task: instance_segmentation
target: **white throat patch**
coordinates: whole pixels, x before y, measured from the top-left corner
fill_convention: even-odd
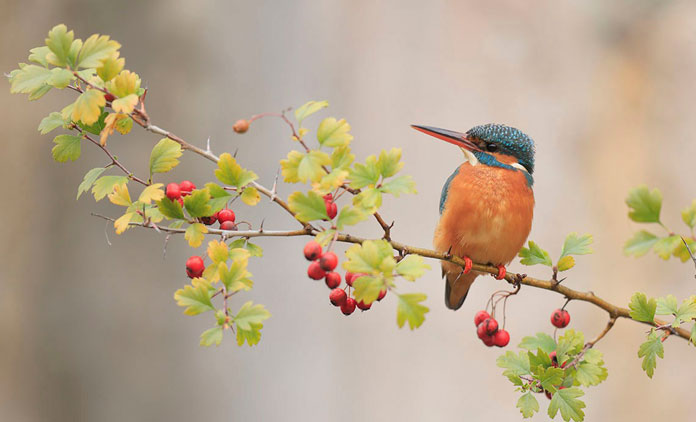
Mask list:
[[[512,163],[511,166],[528,173],[528,171],[524,166],[519,163]]]
[[[460,148],[464,154],[466,160],[472,166],[476,166],[479,162],[476,156],[470,151],[464,148]]]

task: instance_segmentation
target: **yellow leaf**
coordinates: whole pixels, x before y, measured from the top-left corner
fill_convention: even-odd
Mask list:
[[[128,70],[123,70],[118,75],[104,85],[110,93],[119,98],[125,97],[131,94],[137,94],[140,87],[141,81],[138,75]]]
[[[317,183],[312,184],[313,190],[321,194],[325,194],[333,191],[344,183],[349,173],[348,171],[340,169],[334,169],[331,173],[327,174]]]
[[[219,263],[212,263],[206,267],[203,273],[203,277],[208,280],[212,283],[216,283],[220,280],[219,267]]]
[[[575,264],[575,260],[573,256],[567,255],[560,259],[557,264],[558,271],[565,271],[572,268]]]
[[[257,189],[251,186],[246,186],[241,195],[242,201],[248,205],[253,206],[257,204],[260,200],[260,195]]]
[[[251,256],[249,251],[243,248],[234,248],[229,251],[230,259],[234,261],[248,261],[249,257]]]
[[[191,247],[195,248],[199,247],[202,243],[204,239],[204,234],[209,232],[206,226],[200,223],[194,223],[187,228],[185,232],[185,238],[189,243]]]
[[[114,226],[116,234],[121,234],[130,227],[130,223],[134,216],[138,215],[133,212],[128,212],[120,217],[114,222]]]
[[[149,204],[153,201],[158,201],[164,198],[165,194],[162,188],[163,184],[161,183],[157,183],[149,186],[144,189],[140,195],[138,201],[145,204]]]
[[[228,259],[229,255],[229,249],[227,244],[221,241],[214,240],[209,242],[207,251],[209,256],[213,263],[217,263],[224,262]]]
[[[74,104],[71,117],[73,121],[81,121],[87,125],[91,125],[97,121],[101,113],[101,107],[104,107],[106,103],[103,92],[93,89],[88,89],[80,95]]]
[[[108,198],[113,204],[123,206],[130,206],[132,203],[126,183],[122,183],[114,186],[113,190],[109,195],[108,193]]]
[[[104,82],[110,81],[112,79],[121,72],[125,64],[125,58],[119,58],[118,52],[110,57],[102,61],[100,66],[96,68],[97,74]]]
[[[110,113],[105,119],[105,125],[100,134],[100,144],[104,146],[108,137],[113,134],[114,130],[118,130],[122,134],[127,134],[132,126],[132,121],[127,115],[119,113]],[[130,120],[130,125],[124,123],[125,119]]]
[[[123,113],[128,114],[132,112],[138,102],[138,96],[135,94],[130,94],[124,97],[116,99],[112,101],[112,107],[114,111]]]

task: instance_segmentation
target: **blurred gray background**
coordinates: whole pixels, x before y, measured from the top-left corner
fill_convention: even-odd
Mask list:
[[[240,160],[270,186],[280,159],[293,147],[280,120],[259,120],[244,137],[231,132],[235,119],[326,98],[332,103],[327,115],[346,118],[353,126],[354,148],[359,159],[382,148],[402,147],[406,173],[414,175],[420,194],[385,201],[383,216],[397,220],[393,237],[413,245],[430,246],[441,185],[462,157],[454,148],[409,129],[412,122],[462,130],[486,122],[510,123],[537,140],[536,214],[531,237],[557,256],[566,233],[573,231],[594,233],[596,254],[580,258],[565,284],[625,305],[634,291],[682,297],[695,292],[694,266],[650,256],[637,260],[621,255],[622,244],[639,227],[628,220],[623,200],[631,187],[643,183],[663,189],[665,224],[683,231],[678,212],[696,196],[693,173],[696,96],[696,3],[684,1],[539,1],[532,7],[517,1],[381,1],[276,2],[0,0],[0,68],[7,73],[27,57],[29,49],[41,44],[51,26],[63,22],[83,39],[94,33],[108,34],[122,43],[127,68],[138,72],[149,89],[148,110],[154,122],[201,146],[209,136],[216,152],[239,150]],[[476,337],[472,317],[502,284],[486,277],[477,282],[460,312],[445,310],[438,267],[409,289],[429,294],[426,324],[414,332],[395,327],[395,301],[388,298],[368,312],[345,317],[328,303],[326,287],[306,279],[301,239],[260,240],[267,257],[251,262],[256,288],[233,302],[237,306],[249,299],[266,304],[272,313],[259,346],[239,348],[229,334],[219,348],[199,348],[198,335],[212,324],[210,316],[186,317],[171,297],[185,283],[184,260],[192,253],[181,237],[170,240],[166,261],[162,258],[163,237],[148,230],[132,230],[119,237],[90,211],[116,215],[115,206],[84,196],[75,202],[76,188],[87,170],[107,162],[97,149],[86,147],[79,161],[62,165],[51,160],[51,138],[35,131],[40,118],[72,101],[70,91],[52,92],[37,103],[10,93],[6,81],[0,99],[3,118],[0,163],[3,191],[0,233],[0,419],[17,421],[342,420],[518,420],[517,395],[494,362],[501,351],[485,348]],[[677,338],[668,340],[653,381],[645,376],[636,353],[647,327],[622,320],[598,346],[605,354],[609,380],[587,392],[587,420],[686,420],[692,417],[696,366],[693,349]],[[515,345],[525,335],[551,330],[549,314],[564,301],[556,294],[525,287],[508,305],[508,327]],[[110,145],[129,168],[142,175],[157,136],[135,129],[131,136],[110,138]],[[274,229],[295,228],[292,220],[264,200],[258,208],[238,208],[239,217]],[[604,326],[607,314],[585,303],[570,303],[571,326],[593,336]],[[211,164],[188,154],[166,181],[189,178],[200,185],[213,178]],[[526,269],[516,262],[510,268],[547,278],[544,268]],[[367,236],[380,234],[370,221],[357,230]],[[546,398],[539,397],[543,412],[533,420],[545,420]]]

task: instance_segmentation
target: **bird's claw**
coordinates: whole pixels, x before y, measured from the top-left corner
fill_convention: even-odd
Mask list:
[[[505,278],[507,272],[505,266],[501,265],[499,265],[497,266],[498,270],[498,274],[493,276],[498,280],[501,280]]]

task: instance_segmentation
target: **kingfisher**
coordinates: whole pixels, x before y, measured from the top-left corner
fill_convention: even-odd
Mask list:
[[[427,126],[411,125],[414,129],[448,142],[460,148],[464,155],[464,162],[455,169],[443,186],[439,204],[440,218],[434,233],[434,246],[437,251],[461,257],[466,262],[463,267],[447,261],[442,261],[442,274],[445,281],[445,305],[455,311],[461,307],[473,282],[481,273],[471,270],[472,261],[498,267],[497,279],[504,279],[506,272],[505,266],[512,261],[524,244],[531,230],[534,204],[533,186],[534,156],[535,149],[533,140],[518,129],[500,124],[486,124],[474,127],[463,133]]]

